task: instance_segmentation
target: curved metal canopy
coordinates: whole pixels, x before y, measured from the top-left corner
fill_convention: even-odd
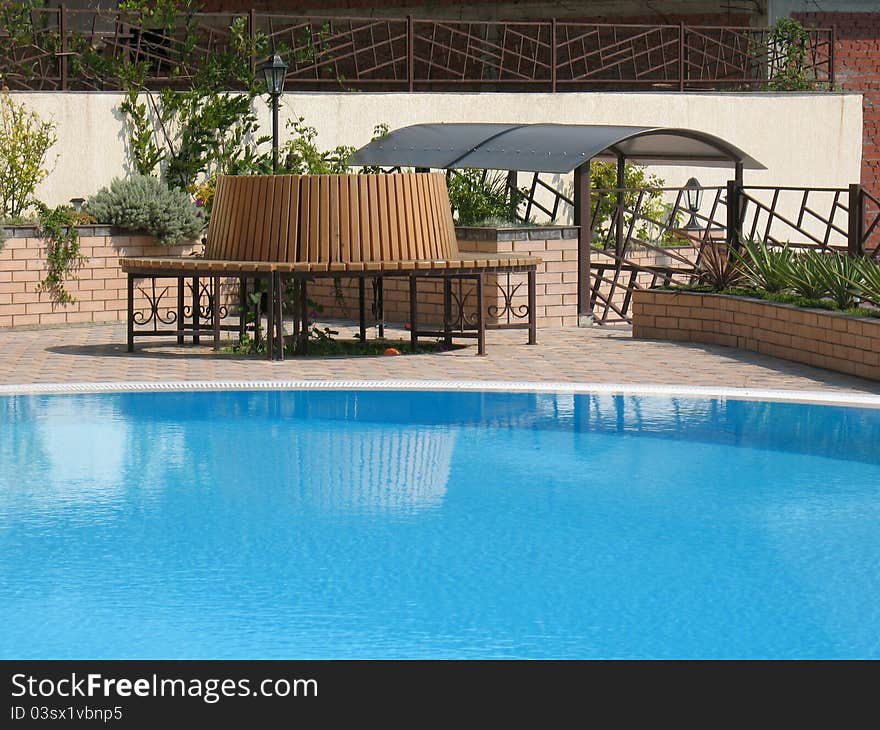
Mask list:
[[[627,160],[641,164],[685,164],[699,166],[730,166],[740,162],[747,169],[766,169],[762,164],[738,148],[715,136],[699,131],[671,128],[599,125],[451,123],[447,124],[419,124],[398,129],[358,150],[351,159],[352,165],[409,166],[438,169],[471,168],[557,173],[568,173],[592,158],[615,158],[623,155]]]

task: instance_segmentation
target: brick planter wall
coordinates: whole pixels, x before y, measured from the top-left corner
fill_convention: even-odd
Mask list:
[[[202,244],[189,244],[170,247],[157,245],[154,238],[147,236],[133,236],[128,232],[106,226],[79,227],[81,252],[87,259],[82,267],[75,273],[76,279],[66,282],[66,288],[76,300],[72,304],[55,304],[48,293],[37,291],[38,284],[46,276],[45,242],[36,236],[33,228],[7,229],[8,238],[0,250],[0,327],[97,322],[125,321],[127,306],[127,278],[119,267],[119,258],[125,256],[187,255],[200,248]],[[170,286],[164,300],[172,306],[176,303],[176,286]],[[146,306],[146,300],[138,291],[135,298],[138,306]]]
[[[539,257],[544,261],[537,267],[536,288],[537,326],[543,328],[577,326],[577,229],[570,227],[541,227],[525,229],[457,228],[458,243],[461,252],[484,253],[514,253]],[[358,306],[356,281],[343,279],[341,285],[343,307],[338,303],[332,283],[326,280],[313,283],[309,288],[309,298],[323,307],[322,316],[329,318],[357,318]],[[409,284],[407,279],[385,279],[384,284],[384,320],[394,323],[407,323],[409,315]],[[440,325],[443,317],[442,284],[437,280],[426,280],[419,283],[419,319],[425,324]],[[485,294],[487,305],[503,308],[505,301],[495,285],[495,276],[488,276]],[[513,306],[527,303],[526,275],[511,275],[512,284],[522,281]],[[372,303],[372,288],[367,282],[367,304]],[[470,283],[465,283],[465,291],[473,287]]]
[[[723,345],[762,353],[780,358],[880,381],[880,318],[858,317],[824,310],[810,309],[752,299],[722,295],[653,290],[635,291],[633,303],[633,337]]]

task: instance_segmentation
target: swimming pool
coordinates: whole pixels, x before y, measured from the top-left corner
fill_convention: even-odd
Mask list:
[[[491,392],[259,391],[9,396],[0,404],[0,658],[306,658],[879,657],[880,648],[880,409],[696,398]]]

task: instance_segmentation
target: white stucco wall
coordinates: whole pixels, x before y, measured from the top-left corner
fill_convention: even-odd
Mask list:
[[[862,122],[861,95],[840,93],[788,94],[756,93],[659,93],[459,94],[348,93],[289,93],[282,98],[282,131],[285,118],[300,115],[319,130],[318,143],[325,148],[341,144],[361,146],[370,140],[374,126],[385,121],[393,128],[424,122],[586,123],[683,127],[711,133],[729,141],[763,163],[768,171],[745,171],[746,184],[842,186],[859,180],[862,148]],[[37,193],[51,205],[90,194],[131,169],[122,117],[117,110],[123,96],[115,93],[18,93],[14,96],[45,117],[54,119],[58,126],[58,143],[52,153],[56,168]],[[693,174],[705,185],[723,184],[732,174],[720,168],[651,168],[671,185],[681,185]],[[260,102],[258,110],[264,130],[270,130],[270,111]]]

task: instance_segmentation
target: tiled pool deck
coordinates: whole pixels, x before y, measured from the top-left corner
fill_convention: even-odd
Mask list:
[[[880,395],[880,384],[762,355],[719,346],[660,342],[632,339],[629,328],[571,328],[563,330],[539,330],[539,345],[532,347],[524,346],[525,332],[489,332],[487,357],[477,358],[474,346],[443,353],[405,356],[310,358],[271,362],[258,358],[214,354],[208,346],[139,345],[136,354],[125,353],[125,327],[117,324],[33,329],[0,329],[0,384],[221,380],[437,380],[521,381],[644,384],[807,391],[830,391]]]

